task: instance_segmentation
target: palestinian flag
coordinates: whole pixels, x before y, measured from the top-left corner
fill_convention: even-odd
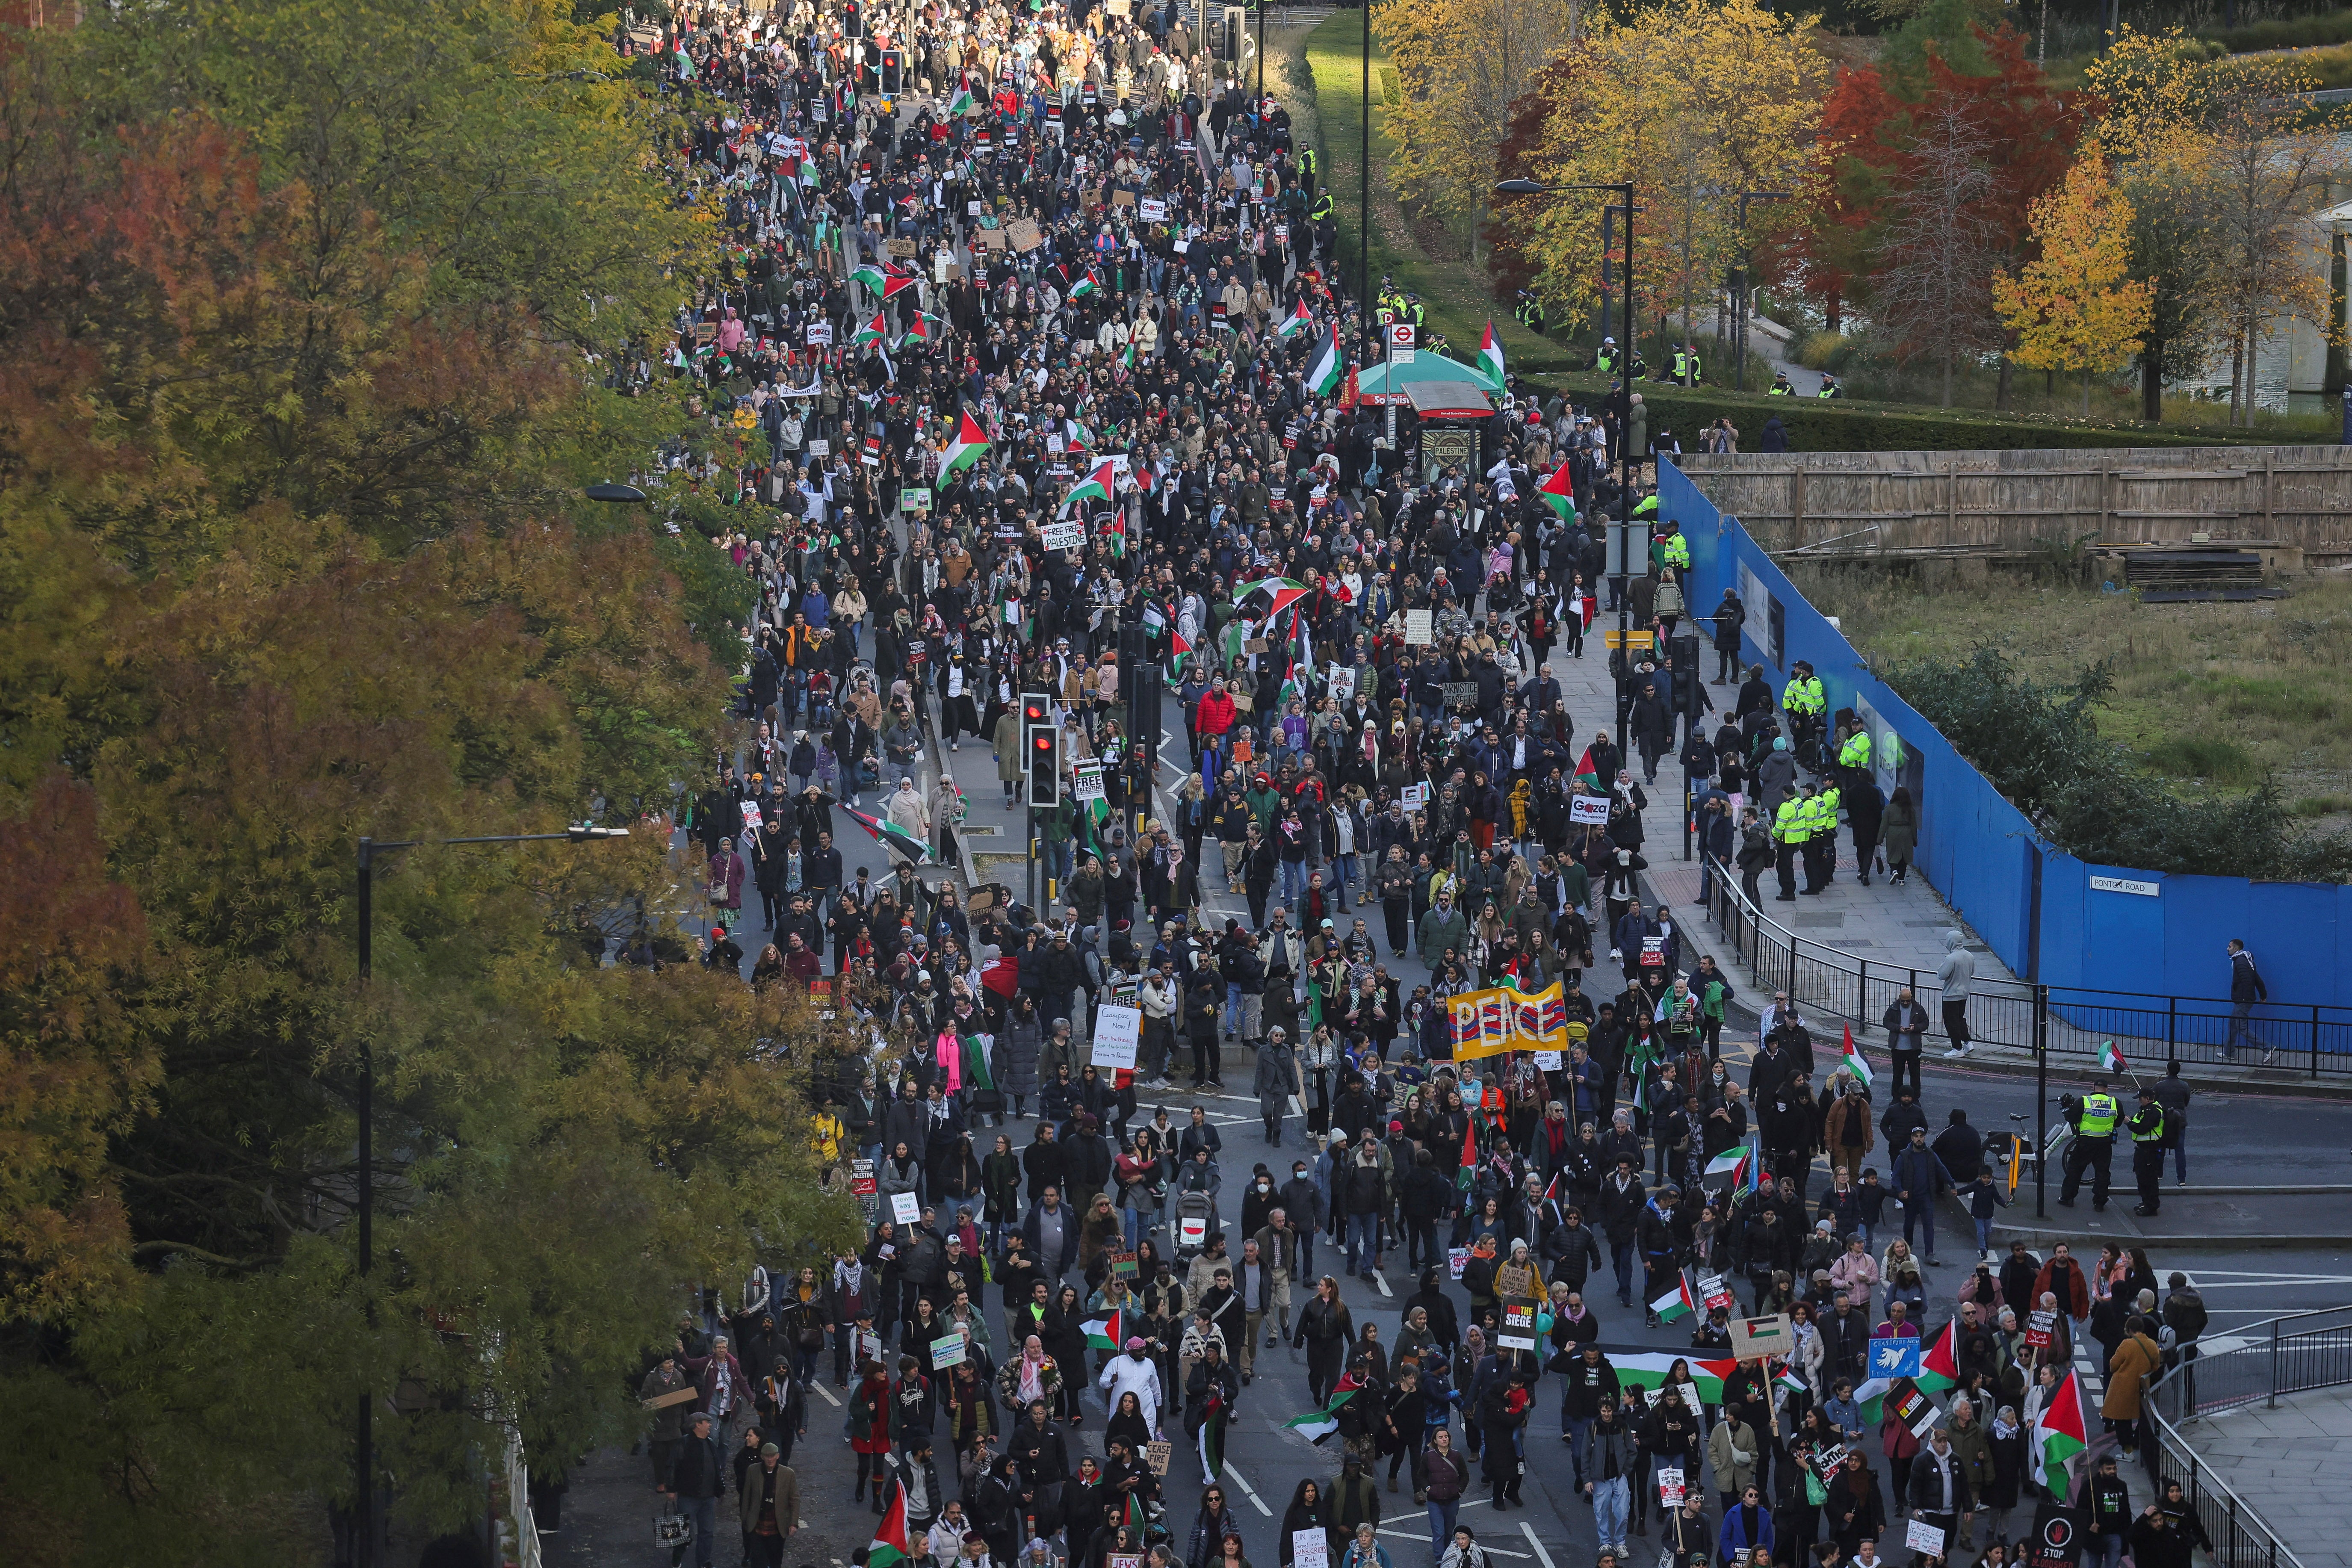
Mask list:
[[[1298,302],[1294,312],[1283,320],[1276,329],[1277,337],[1286,340],[1313,326],[1313,317],[1302,298]]]
[[[1947,1323],[1941,1334],[1923,1350],[1920,1374],[1915,1381],[1922,1392],[1930,1394],[1958,1387],[1958,1380],[1955,1353],[1956,1320]]]
[[[1456,1178],[1458,1188],[1466,1193],[1474,1185],[1478,1158],[1475,1138],[1476,1120],[1473,1117],[1467,1120],[1460,1154]],[[1310,993],[1318,988],[1310,987]]]
[[[1864,1054],[1855,1043],[1849,1025],[1844,1027],[1842,1065],[1864,1089],[1867,1089],[1873,1083],[1874,1074]]]
[[[1122,350],[1117,361],[1120,369],[1132,371],[1136,362],[1137,351],[1131,341]]]
[[[1236,621],[1265,622],[1290,606],[1309,591],[1305,585],[1286,576],[1260,580],[1236,588],[1233,601],[1236,610]]]
[[[929,847],[915,836],[884,819],[835,802],[835,807],[848,815],[872,836],[877,842],[907,858],[910,863],[918,865],[937,863],[937,858]]]
[[[1166,681],[1171,689],[1181,686],[1182,678],[1181,671],[1184,663],[1195,651],[1193,645],[1179,632],[1172,632],[1171,651],[1166,661]]]
[[[1222,1477],[1224,1417],[1227,1414],[1221,1393],[1213,1386],[1197,1435],[1197,1444],[1204,1475],[1212,1485]],[[1132,1507],[1133,1496],[1130,1492],[1129,1502]]]
[[[1572,521],[1575,515],[1575,502],[1569,462],[1564,458],[1559,468],[1538,489],[1538,495],[1564,521]]]
[[[1617,1371],[1622,1386],[1637,1386],[1653,1394],[1663,1385],[1675,1360],[1685,1361],[1697,1398],[1707,1404],[1721,1404],[1725,1382],[1737,1368],[1737,1361],[1728,1358],[1710,1360],[1646,1352],[1632,1354],[1612,1354],[1608,1358]]]
[[[1601,792],[1597,768],[1589,746],[1580,757],[1571,783],[1581,792],[1597,794]]]
[[[2126,1059],[2116,1047],[2113,1040],[2108,1040],[2101,1046],[2098,1055],[2098,1064],[2101,1071],[2118,1076],[2127,1075],[2129,1071]]]
[[[1111,500],[1114,469],[1109,461],[1105,461],[1089,477],[1075,485],[1065,497],[1056,516],[1066,518],[1084,502],[1096,500],[1108,505]]]
[[[2029,1460],[2032,1480],[2063,1504],[2068,1501],[2072,1479],[2071,1462],[2086,1449],[2088,1435],[2076,1375],[2070,1370],[2057,1387],[2052,1399],[2036,1419],[2030,1447]]]
[[[1126,1515],[1122,1521],[1126,1526],[1135,1531],[1138,1541],[1142,1540],[1148,1521],[1139,1498],[1134,1492],[1130,1491],[1127,1496],[1127,1505]]]
[[[1782,1363],[1773,1385],[1778,1389],[1796,1394],[1811,1394],[1810,1386],[1790,1363]]]
[[[1474,372],[1495,392],[1501,393],[1506,385],[1504,352],[1490,319],[1486,324],[1483,340]]]
[[[869,1544],[868,1568],[896,1568],[897,1564],[910,1561],[912,1555],[908,1525],[905,1488],[893,1487],[892,1500]]]
[[[964,1087],[977,1090],[992,1090],[996,1088],[988,1061],[989,1050],[993,1037],[985,1034],[970,1034],[961,1037],[961,1079]]]
[[[862,346],[866,343],[886,341],[887,334],[887,322],[882,312],[878,311],[872,321],[859,327],[852,337],[852,347]]]
[[[947,110],[950,115],[961,115],[975,111],[981,107],[967,87],[960,85]]]
[[[1657,1316],[1661,1322],[1669,1321],[1697,1310],[1697,1303],[1690,1289],[1686,1274],[1678,1272],[1675,1288],[1650,1302],[1650,1310]]]
[[[903,351],[912,345],[934,341],[929,325],[938,321],[939,318],[918,312],[910,322],[909,329],[902,336],[898,346]]]
[[[1095,273],[1091,268],[1072,282],[1067,296],[1068,300],[1075,301],[1097,290],[1098,283]]]
[[[1338,1430],[1337,1413],[1362,1386],[1351,1373],[1342,1377],[1324,1407],[1294,1417],[1284,1423],[1286,1428],[1297,1431],[1318,1445]]]
[[[957,472],[975,462],[992,445],[969,413],[962,413],[957,437],[944,450],[939,478],[943,482]]]
[[[1082,1325],[1088,1347],[1118,1351],[1124,1344],[1121,1311],[1115,1310],[1106,1317],[1085,1321]]]
[[[1342,380],[1344,362],[1336,321],[1331,327],[1306,379],[1308,390],[1318,395],[1328,396],[1337,392]]]
[[[881,295],[889,275],[881,268],[868,263],[854,270],[851,275],[851,280],[865,287],[877,295]]]

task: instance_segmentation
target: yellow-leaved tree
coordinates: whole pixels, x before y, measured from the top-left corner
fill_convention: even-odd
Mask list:
[[[1438,212],[1477,246],[1496,171],[1497,146],[1506,134],[1511,109],[1542,68],[1570,45],[1578,26],[1579,0],[1425,0],[1378,6],[1371,24],[1395,71],[1400,97],[1383,121],[1394,145],[1389,173],[1400,197]]]
[[[2014,275],[1996,271],[1992,284],[1996,308],[2017,338],[2011,358],[2025,367],[2082,374],[2084,414],[2089,414],[2092,375],[2114,370],[2139,351],[2149,325],[2153,289],[2148,282],[2131,279],[2131,205],[2111,179],[2105,157],[2094,149],[2076,159],[2063,184],[2034,202],[2028,225],[2041,254]]]
[[[1767,222],[1770,207],[1751,202],[1742,233],[1741,193],[1801,192],[1811,163],[1810,133],[1829,80],[1829,64],[1809,40],[1818,16],[1771,12],[1753,0],[1666,0],[1654,8],[1622,17],[1598,12],[1543,85],[1550,96],[1540,146],[1529,162],[1547,184],[1635,182],[1636,319],[1679,310],[1686,329]],[[1586,318],[1600,301],[1602,194],[1528,199],[1517,202],[1507,221],[1524,253],[1538,259],[1534,290],[1564,319]],[[1622,261],[1622,230],[1612,255]]]

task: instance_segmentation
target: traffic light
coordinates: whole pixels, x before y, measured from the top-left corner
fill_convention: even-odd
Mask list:
[[[1047,722],[1027,731],[1029,802],[1033,808],[1047,809],[1057,807],[1061,802],[1062,763],[1062,736],[1058,728]]]
[[[1028,732],[1041,725],[1050,724],[1050,699],[1046,694],[1038,692],[1024,692],[1022,697],[1023,710],[1022,726],[1025,741]]]

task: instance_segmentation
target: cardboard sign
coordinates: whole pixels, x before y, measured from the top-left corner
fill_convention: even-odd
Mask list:
[[[1323,1529],[1317,1527],[1292,1531],[1295,1568],[1329,1568],[1328,1536]]]
[[[1685,1474],[1680,1468],[1663,1468],[1657,1472],[1660,1498],[1664,1506],[1669,1509],[1680,1508],[1685,1493]]]
[[[1927,1556],[1943,1556],[1947,1532],[1943,1528],[1927,1523],[1915,1516],[1908,1520],[1905,1542],[1907,1549]]]
[[[700,1398],[700,1391],[693,1384],[680,1389],[642,1400],[642,1407],[648,1410],[658,1410],[693,1402]]]
[[[1442,692],[1443,704],[1449,709],[1475,709],[1478,700],[1478,686],[1475,681],[1443,682]]]
[[[1262,637],[1244,638],[1243,647],[1244,653],[1253,657],[1266,654],[1269,646],[1267,640]]]
[[[1135,193],[1128,189],[1121,188],[1111,191],[1109,198],[1109,205],[1114,207],[1132,207],[1138,205]]]
[[[1469,1247],[1454,1247],[1448,1249],[1448,1258],[1451,1278],[1457,1282],[1462,1279],[1471,1253]]]
[[[1577,825],[1605,826],[1609,820],[1610,802],[1609,797],[1581,795],[1572,798],[1570,804],[1570,822]]]
[[[902,1192],[891,1194],[892,1218],[898,1223],[911,1225],[920,1223],[920,1205],[916,1194]]]
[[[1498,1325],[1497,1344],[1507,1348],[1533,1351],[1537,1329],[1538,1305],[1531,1301],[1507,1301],[1502,1303],[1502,1313]]]
[[[1405,614],[1405,641],[1410,646],[1428,646],[1433,642],[1433,612],[1426,609],[1408,609]]]
[[[1083,803],[1105,798],[1103,764],[1099,759],[1083,759],[1073,763],[1073,798]]]
[[[852,1189],[855,1195],[874,1195],[877,1191],[877,1185],[874,1163],[869,1160],[860,1159],[852,1162]]]
[[[1795,1343],[1791,1318],[1785,1313],[1765,1317],[1731,1319],[1729,1323],[1733,1355],[1739,1360],[1766,1356],[1787,1357],[1793,1353]]]
[[[1091,1061],[1099,1070],[1135,1069],[1141,1029],[1141,1013],[1138,1007],[1106,1004],[1096,1010]]]
[[[1086,527],[1084,521],[1073,520],[1045,524],[1041,531],[1044,546],[1050,550],[1078,548],[1084,544],[1086,538]]]
[[[905,259],[914,258],[918,253],[918,244],[915,240],[893,238],[886,241],[885,247],[887,254],[896,258]]]
[[[1172,1455],[1172,1444],[1163,1440],[1148,1443],[1145,1447],[1145,1456],[1148,1468],[1155,1475],[1163,1477],[1168,1473]]]
[[[973,237],[979,241],[982,248],[992,251],[1002,251],[1007,248],[1009,243],[1004,231],[1001,229],[983,229],[975,230]]]
[[[1875,1379],[1916,1378],[1922,1371],[1921,1342],[1916,1337],[1891,1336],[1884,1338],[1873,1338],[1869,1341],[1866,1364],[1869,1377]]]
[[[1404,786],[1400,790],[1401,807],[1408,814],[1423,810],[1429,802],[1431,787],[1427,783]]]
[[[1117,1248],[1106,1249],[1104,1257],[1108,1266],[1109,1272],[1113,1277],[1133,1279],[1139,1272],[1138,1259],[1134,1252]]]
[[[1038,248],[1043,244],[1042,236],[1037,226],[1032,219],[1019,218],[1007,225],[1003,231],[1012,248],[1018,252],[1025,253]]]
[[[831,444],[829,438],[814,438],[806,441],[806,451],[811,458],[823,458],[831,456]]]
[[[929,1348],[934,1369],[951,1367],[965,1362],[969,1342],[962,1333],[957,1331],[932,1342]]]

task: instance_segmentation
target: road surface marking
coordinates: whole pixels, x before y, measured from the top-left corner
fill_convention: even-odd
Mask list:
[[[1521,1529],[1542,1568],[1554,1568],[1554,1564],[1548,1552],[1541,1544],[1530,1522],[1522,1521]]]
[[[1224,1472],[1235,1483],[1262,1515],[1270,1518],[1274,1517],[1273,1511],[1259,1496],[1237,1468],[1228,1464]]]
[[[819,1381],[812,1380],[810,1386],[831,1405],[837,1409],[842,1408],[841,1402]]]

